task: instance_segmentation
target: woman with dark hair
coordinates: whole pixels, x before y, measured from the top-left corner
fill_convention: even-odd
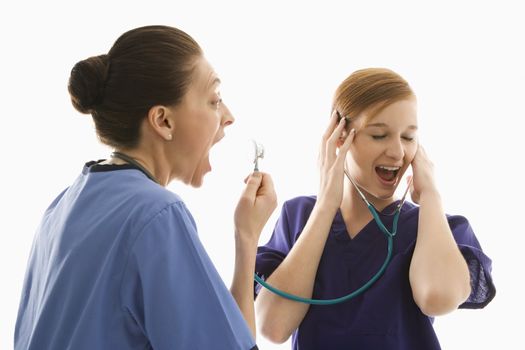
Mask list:
[[[230,295],[198,238],[196,224],[181,198],[164,188],[174,179],[195,187],[201,186],[205,174],[210,171],[209,150],[224,137],[224,129],[235,121],[220,95],[220,80],[196,42],[180,29],[163,26],[148,26],[131,30],[120,36],[108,53],[78,62],[71,71],[69,90],[74,108],[93,117],[99,139],[114,149],[110,158],[86,163],[77,179],[54,200],[46,211],[36,233],[28,264],[15,331],[15,349],[256,349],[252,283],[257,243],[262,229],[277,204],[271,177],[258,171],[250,174],[234,215],[236,248],[235,269]]]

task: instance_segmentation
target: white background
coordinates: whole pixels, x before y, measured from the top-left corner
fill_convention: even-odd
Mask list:
[[[521,345],[523,304],[523,213],[524,113],[524,13],[515,2],[453,1],[425,2],[373,1],[309,2],[271,1],[149,2],[72,1],[61,4],[45,1],[2,3],[0,10],[0,216],[0,271],[2,278],[0,305],[0,349],[12,348],[13,332],[25,267],[35,228],[49,202],[78,175],[85,161],[108,157],[110,150],[97,142],[90,117],[78,114],[68,101],[67,82],[72,66],[81,59],[107,52],[116,38],[128,29],[149,24],[164,24],[180,27],[195,38],[222,79],[222,95],[237,119],[224,140],[211,151],[213,172],[207,175],[203,188],[196,190],[174,182],[169,188],[183,197],[196,219],[202,240],[226,284],[230,284],[234,259],[232,213],[243,185],[242,180],[250,171],[251,137],[263,143],[267,152],[261,168],[272,174],[281,205],[283,201],[297,195],[316,193],[318,180],[316,164],[318,142],[327,122],[334,90],[355,69],[378,66],[391,68],[409,80],[419,99],[420,139],[435,164],[437,178],[447,212],[468,217],[486,253],[493,259],[493,276],[498,290],[495,300],[483,310],[461,310],[436,319],[435,327],[444,349],[493,349],[503,344]],[[277,209],[263,233],[260,243],[266,243],[279,213]],[[260,349],[290,349],[289,343],[279,346],[258,338]]]

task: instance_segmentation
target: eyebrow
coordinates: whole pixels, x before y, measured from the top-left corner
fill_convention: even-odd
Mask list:
[[[388,128],[388,125],[384,123],[374,123],[372,124],[368,124],[366,127],[366,128],[371,127],[379,127]],[[407,129],[416,130],[419,128],[415,125],[409,125]]]
[[[221,82],[221,80],[217,77],[216,77],[208,84],[208,88],[210,88],[217,84],[220,84]]]

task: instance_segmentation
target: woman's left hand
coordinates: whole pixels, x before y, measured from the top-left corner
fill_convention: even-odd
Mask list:
[[[412,178],[412,182],[410,190],[413,202],[418,204],[423,193],[437,192],[437,190],[434,179],[434,165],[428,157],[422,145],[418,144],[418,149],[412,162],[413,173]],[[409,177],[407,181],[411,181]]]

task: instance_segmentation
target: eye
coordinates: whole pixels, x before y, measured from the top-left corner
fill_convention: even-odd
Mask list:
[[[372,137],[374,140],[378,140],[383,139],[387,136],[385,135],[372,135]]]
[[[409,142],[414,140],[415,138],[416,137],[403,136],[402,138],[407,141],[409,141]]]
[[[222,103],[224,101],[220,98],[218,99],[213,101],[212,104],[214,107],[218,109]]]

